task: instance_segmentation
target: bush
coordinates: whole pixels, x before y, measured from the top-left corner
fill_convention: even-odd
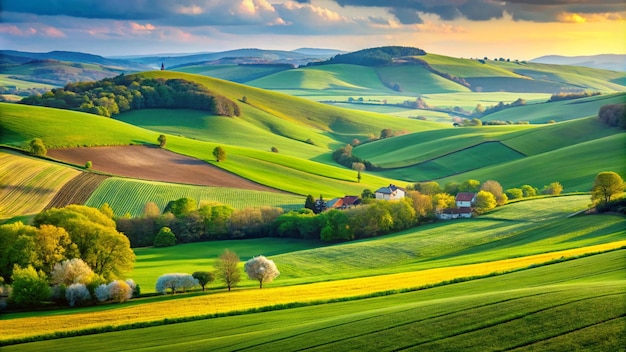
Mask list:
[[[47,153],[47,149],[43,142],[40,138],[36,138],[30,141],[30,151],[32,155],[39,156],[45,156]]]
[[[112,301],[117,302],[125,302],[131,299],[133,294],[133,290],[125,281],[119,280],[115,280],[107,285],[109,293],[109,297]]]
[[[72,307],[81,305],[91,300],[91,296],[88,289],[84,284],[80,283],[75,283],[66,288],[66,297],[68,304]]]
[[[108,285],[104,284],[100,284],[94,291],[94,295],[96,298],[98,302],[105,302],[105,301],[109,300],[110,296],[109,295],[109,290]]]
[[[30,264],[25,268],[15,265],[13,270],[12,279],[12,291],[9,297],[9,304],[20,306],[35,306],[40,304],[41,302],[50,298],[50,288],[49,288],[46,275],[41,271],[37,272]]]
[[[154,242],[154,246],[157,247],[165,247],[172,246],[176,245],[176,237],[169,227],[162,227],[159,232],[156,236]]]
[[[91,169],[93,165],[92,161],[87,161],[85,164],[85,169]]]

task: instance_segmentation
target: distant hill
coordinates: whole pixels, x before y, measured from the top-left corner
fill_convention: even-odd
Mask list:
[[[53,51],[45,53],[28,52],[24,52],[9,50],[0,50],[0,55],[3,59],[3,61],[7,58],[11,58],[12,61],[22,61],[22,63],[34,60],[53,60],[67,62],[89,64],[94,64],[136,71],[146,70],[149,67],[138,64],[129,60],[105,58],[101,56],[79,52],[59,51]]]
[[[603,55],[583,56],[574,56],[570,57],[566,56],[552,55],[544,56],[530,60],[530,62],[551,64],[566,65],[579,66],[609,70],[620,71],[626,71],[626,55],[622,54],[601,54]]]
[[[305,65],[311,62],[326,60],[341,51],[326,49],[315,49],[305,48],[292,51],[268,50],[253,48],[247,48],[220,52],[204,53],[188,55],[154,56],[136,57],[131,60],[134,62],[159,68],[162,62],[167,68],[180,67],[202,63],[209,64],[222,64],[226,62],[230,62],[246,64],[257,64],[261,63],[270,64],[291,64],[295,66]]]

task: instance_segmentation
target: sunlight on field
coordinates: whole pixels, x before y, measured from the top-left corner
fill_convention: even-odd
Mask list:
[[[4,339],[32,336],[48,333],[106,326],[114,326],[172,318],[187,317],[226,312],[296,302],[309,302],[364,295],[376,292],[416,287],[464,277],[485,275],[496,272],[504,272],[550,261],[556,259],[609,250],[626,246],[626,240],[605,244],[511,259],[477,264],[424,270],[416,272],[402,273],[287,287],[239,290],[180,299],[175,301],[164,301],[136,305],[91,313],[64,314],[61,312],[57,315],[0,320],[0,330]]]

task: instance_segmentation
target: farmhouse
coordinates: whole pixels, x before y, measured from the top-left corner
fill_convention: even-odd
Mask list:
[[[457,208],[467,207],[471,207],[475,201],[476,194],[474,193],[470,193],[460,192],[462,193],[458,193],[455,199]]]
[[[346,196],[342,198],[335,198],[330,200],[326,202],[327,208],[328,209],[346,209],[361,204],[361,199],[357,196]]]
[[[387,187],[382,187],[375,191],[375,198],[378,200],[395,200],[404,198],[406,193],[403,189],[396,186],[391,184]]]
[[[472,207],[475,201],[476,193],[471,193],[462,192],[458,193],[455,199],[455,203],[456,207],[452,208],[445,209],[441,211],[437,214],[437,218],[445,220],[448,219],[471,218],[472,214]]]

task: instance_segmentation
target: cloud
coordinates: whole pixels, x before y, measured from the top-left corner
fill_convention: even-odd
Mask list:
[[[508,14],[515,20],[522,20],[536,22],[571,22],[573,17],[567,17],[562,14],[576,14],[584,18],[588,15],[599,15],[606,20],[624,19],[626,11],[623,0],[509,0],[505,1],[495,0],[388,0],[384,2],[376,0],[334,0],[339,6],[370,7],[385,8],[403,24],[416,24],[423,23],[421,14],[430,14],[437,15],[440,19],[448,21],[464,18],[474,21],[483,21],[503,18]],[[621,14],[618,16],[603,16],[603,14]]]

